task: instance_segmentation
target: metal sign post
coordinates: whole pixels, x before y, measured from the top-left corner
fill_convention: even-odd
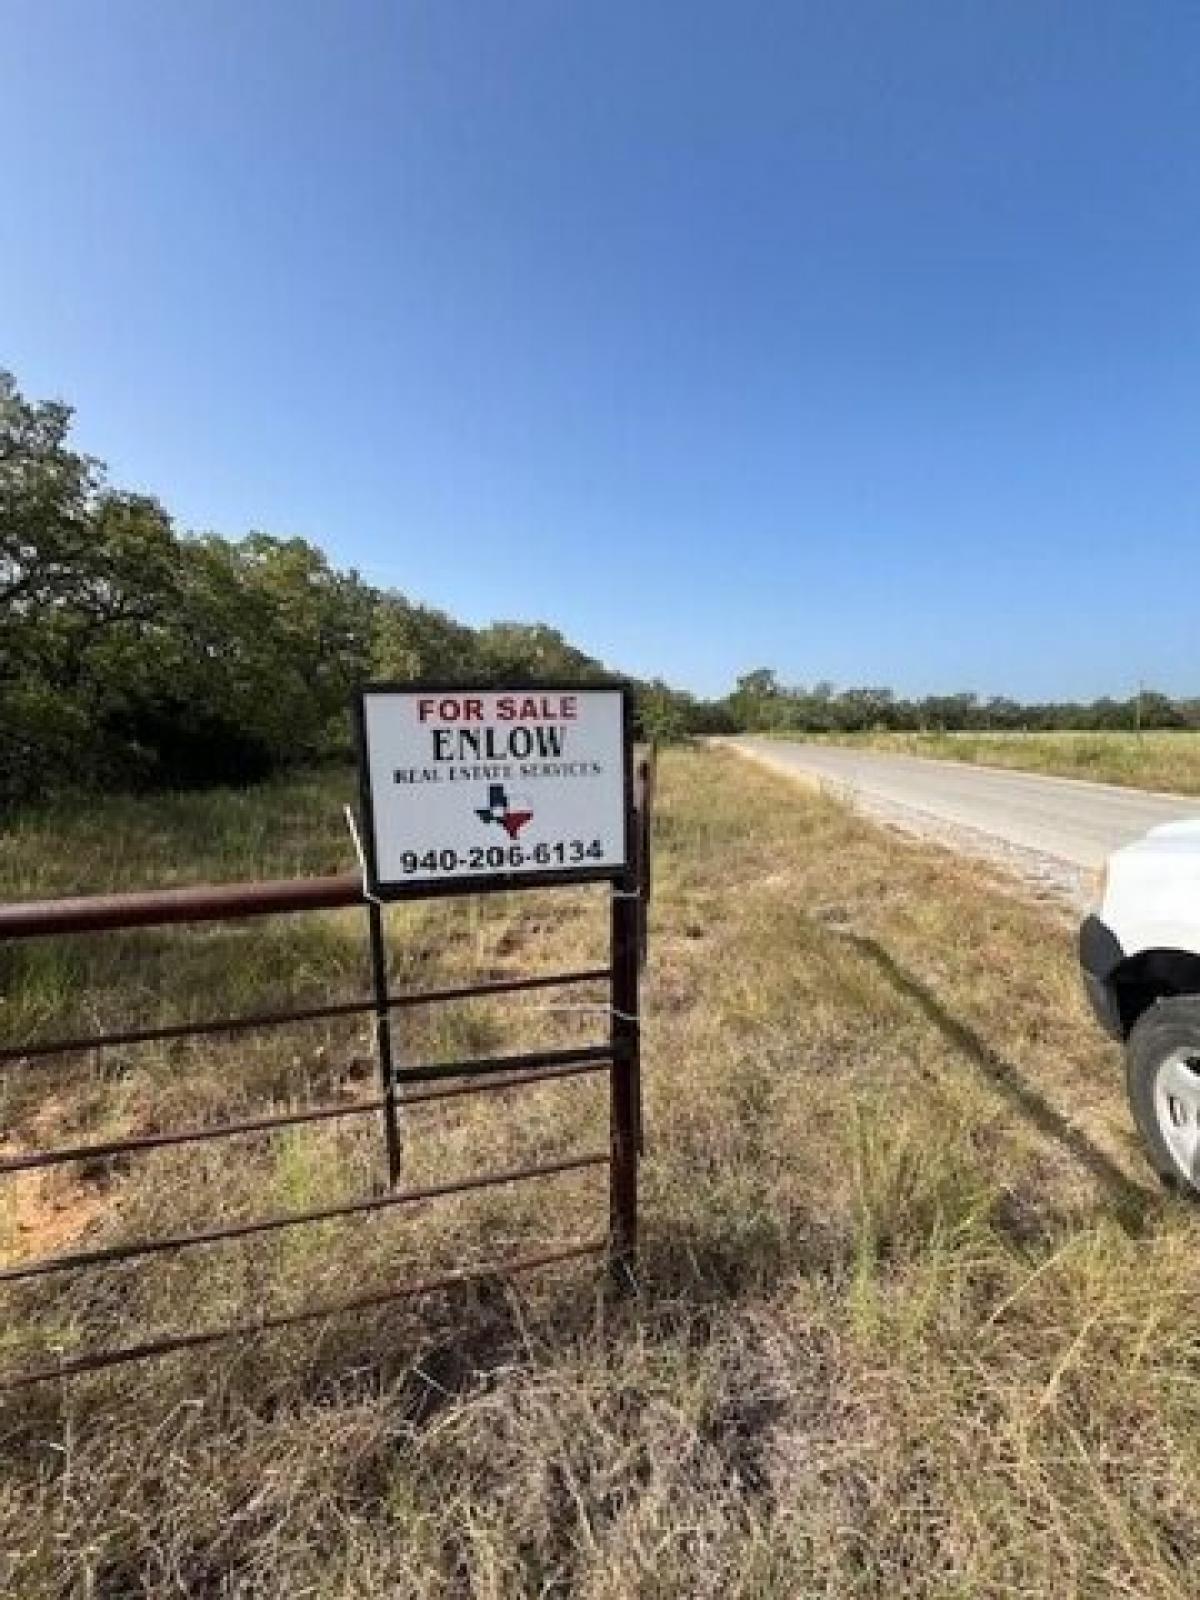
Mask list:
[[[387,1005],[387,957],[382,902],[606,881],[610,884],[610,1261],[619,1282],[632,1282],[637,1247],[638,1159],[641,1147],[639,980],[644,942],[649,853],[644,807],[635,807],[629,691],[541,684],[483,688],[460,684],[367,685],[359,696],[356,721],[364,834],[363,855],[376,998],[376,1030],[390,1184],[401,1179],[396,1084],[426,1080],[433,1069],[395,1070]],[[465,1077],[492,1072],[493,1062],[453,1063],[435,1070]],[[653,773],[648,763],[638,773],[644,803],[649,801]]]
[[[610,917],[611,932],[610,1117],[612,1156],[610,1171],[610,1264],[621,1281],[631,1282],[636,1263],[638,1220],[638,1162],[641,1144],[640,1068],[639,953],[640,914],[637,876],[631,872],[612,891]]]
[[[401,1174],[401,1143],[396,1096],[387,971],[387,956],[382,906],[376,899],[367,901],[367,909],[373,992],[375,1006],[374,1027],[382,1100],[382,1111],[389,1183],[393,1188],[399,1183]]]

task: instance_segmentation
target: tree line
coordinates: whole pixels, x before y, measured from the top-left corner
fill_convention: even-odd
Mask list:
[[[256,532],[239,539],[181,532],[159,500],[110,485],[101,462],[74,446],[69,405],[28,400],[11,374],[0,370],[0,803],[34,802],[65,789],[161,787],[257,779],[285,766],[346,756],[350,746],[349,705],[354,687],[367,679],[460,678],[484,684],[522,678],[603,684],[623,680],[547,625],[503,621],[477,629],[336,567],[309,541]],[[646,733],[679,732],[687,700],[660,684],[638,684],[638,708]]]
[[[826,681],[810,687],[783,685],[771,669],[760,669],[742,676],[724,704],[732,728],[748,731],[791,731],[813,733],[980,731],[1110,731],[1138,729],[1200,729],[1200,698],[1177,699],[1147,687],[1125,699],[1105,697],[1090,701],[1025,702],[1005,697],[983,697],[969,692],[906,699],[885,687],[836,688]]]
[[[305,540],[254,532],[238,539],[180,531],[157,498],[110,485],[101,462],[75,446],[69,405],[28,400],[11,374],[0,369],[0,804],[30,803],[65,789],[167,787],[258,779],[289,765],[345,757],[350,748],[348,708],[354,686],[368,679],[446,678],[487,684],[522,679],[600,684],[628,681],[542,623],[500,622],[478,629],[331,565],[321,550]],[[1032,705],[965,694],[906,699],[882,688],[788,687],[762,668],[741,677],[728,697],[703,701],[658,681],[633,683],[640,733],[659,740],[770,729],[804,732],[941,729],[1200,727],[1200,703],[1148,692],[1133,701]]]

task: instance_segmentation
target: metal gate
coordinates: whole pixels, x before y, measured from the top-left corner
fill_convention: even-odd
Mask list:
[[[372,955],[372,997],[0,1047],[0,1069],[23,1071],[51,1058],[112,1047],[239,1032],[359,1015],[373,1017],[379,1074],[378,1093],[370,1098],[81,1145],[48,1148],[0,1158],[0,1178],[68,1164],[134,1156],[158,1149],[347,1118],[379,1116],[388,1182],[383,1192],[319,1208],[279,1213],[191,1232],[67,1252],[0,1268],[0,1286],[211,1245],[334,1219],[362,1216],[460,1193],[602,1167],[609,1170],[608,1229],[584,1241],[248,1321],[158,1336],[143,1342],[67,1356],[52,1365],[0,1376],[0,1388],[8,1390],[369,1308],[464,1283],[604,1254],[614,1275],[627,1288],[634,1280],[638,1226],[638,1162],[641,1146],[639,971],[645,948],[645,919],[650,890],[650,825],[654,766],[643,759],[634,773],[634,863],[610,888],[608,965],[403,993],[389,991],[382,911],[356,874],[0,905],[0,942],[361,906],[366,910]],[[609,1147],[550,1162],[476,1174],[425,1187],[400,1188],[399,1114],[411,1106],[599,1073],[609,1075]],[[494,1057],[393,1066],[391,1018],[406,1010],[460,1000],[601,982],[608,986],[608,1037],[590,1044]]]

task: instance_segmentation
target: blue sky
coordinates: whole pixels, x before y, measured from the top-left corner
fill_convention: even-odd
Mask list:
[[[30,393],[73,401],[82,442],[107,460],[115,482],[157,493],[186,528],[303,534],[373,579],[472,620],[546,619],[613,664],[714,693],[748,668],[771,664],[786,680],[1044,695],[1126,693],[1141,678],[1175,692],[1200,692],[1200,7],[1191,0],[780,0],[776,5],[544,0],[275,0],[1,0],[0,356]]]

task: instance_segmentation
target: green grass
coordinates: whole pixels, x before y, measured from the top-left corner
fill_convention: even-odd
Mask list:
[[[945,733],[880,733],[831,735],[779,734],[781,738],[805,739],[1048,774],[1184,795],[1200,795],[1200,732],[1186,731],[1112,732]]]
[[[123,889],[337,872],[352,869],[357,862],[341,809],[357,795],[354,773],[345,767],[331,767],[249,788],[165,793],[151,797],[99,796],[86,802],[71,800],[40,810],[23,812],[5,823],[0,834],[0,894],[10,898],[98,893]]]
[[[38,1390],[0,1404],[0,1586],[11,1595],[568,1596],[1191,1596],[1200,1544],[1200,1329],[1196,1215],[1152,1185],[1130,1131],[1116,1050],[1101,1041],[1080,1003],[1069,925],[985,869],[876,829],[827,800],[719,752],[671,753],[664,765],[646,1018],[647,1148],[641,1293],[623,1302],[585,1265]],[[470,1196],[370,1223],[340,1224],[7,1292],[3,1362],[347,1294],[458,1262],[591,1234],[606,1211],[601,1179],[585,1174],[556,1184]],[[355,993],[366,984],[362,914],[331,913],[235,928],[71,942],[68,957],[0,956],[11,1038],[84,1020],[222,1011],[271,994]],[[361,1192],[380,1178],[378,1128],[343,1122],[303,1134],[212,1144],[16,1192],[0,1235],[10,1256],[173,1229]],[[371,1091],[370,1039],[356,1023],[11,1072],[5,1108],[10,1145]],[[337,773],[240,796],[120,804],[21,828],[26,847],[8,876],[24,894],[77,887],[59,844],[66,833],[88,886],[220,876],[345,867]],[[574,891],[391,911],[398,983],[573,964],[603,950],[602,895]],[[507,1104],[462,1101],[411,1115],[404,1176],[410,1183],[604,1144],[608,1115],[602,1083],[583,1080],[534,1090]],[[540,995],[404,1020],[402,1050],[413,1058],[478,1039],[487,1050],[593,1036],[597,1018],[546,1012]],[[105,816],[127,843],[115,858]]]

